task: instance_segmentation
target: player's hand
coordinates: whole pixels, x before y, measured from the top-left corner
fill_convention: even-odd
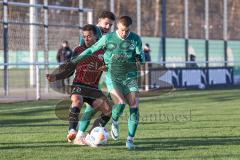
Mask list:
[[[53,82],[56,81],[56,76],[52,74],[46,74],[46,77],[49,82]]]

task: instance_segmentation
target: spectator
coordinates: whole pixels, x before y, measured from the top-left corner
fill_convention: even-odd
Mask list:
[[[71,59],[73,53],[69,46],[68,41],[63,41],[62,44],[61,48],[58,50],[57,55],[57,62],[59,63],[63,63],[63,62]]]
[[[143,52],[144,50],[145,60],[147,62],[151,62],[151,57],[150,53],[151,51],[150,46],[147,42],[144,47],[144,48]]]
[[[64,61],[70,60],[73,54],[73,53],[69,46],[68,41],[64,40],[63,42],[62,40],[62,45],[60,49],[58,50],[57,55],[57,62],[60,63],[64,63]],[[62,88],[62,92],[65,93],[66,90],[67,92],[67,88],[65,88],[69,86],[66,86],[64,78],[60,83],[61,83],[60,85],[61,87],[59,88]],[[70,83],[70,79],[68,77],[67,81],[67,85],[71,84]]]
[[[188,64],[187,62],[187,67],[190,68],[197,68],[198,66],[196,62],[196,56],[192,54],[190,54],[190,60]]]

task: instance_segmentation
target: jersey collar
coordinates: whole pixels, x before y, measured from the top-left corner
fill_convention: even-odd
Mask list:
[[[121,38],[117,30],[116,29],[116,33],[118,37],[122,40],[123,40],[127,39],[130,34],[130,31],[128,34],[125,39]]]

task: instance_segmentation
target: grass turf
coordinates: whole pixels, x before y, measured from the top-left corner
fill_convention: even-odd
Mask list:
[[[125,147],[125,141],[127,133],[127,121],[128,109],[126,109],[121,119],[121,136],[119,141],[113,141],[111,137],[107,146],[96,148],[92,148],[85,146],[77,146],[69,144],[65,141],[68,125],[67,121],[59,120],[55,114],[55,105],[58,101],[57,100],[45,101],[4,104],[0,104],[0,160],[25,159],[43,160],[52,159],[64,160],[69,159],[73,160],[82,159],[95,159],[99,160],[104,159],[120,159],[124,160],[129,159],[158,159],[162,160],[166,159],[170,160],[177,159],[189,160],[193,159],[196,160],[205,159],[214,160],[239,159],[240,155],[240,111],[239,107],[240,101],[240,93],[239,89],[219,90],[183,91],[176,91],[169,94],[164,94],[158,97],[148,97],[141,100],[140,109],[140,122],[135,141],[137,148],[135,151],[128,151]],[[106,126],[110,129],[110,123]]]

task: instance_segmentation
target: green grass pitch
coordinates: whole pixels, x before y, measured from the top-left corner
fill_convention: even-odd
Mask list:
[[[127,123],[126,118],[129,111],[126,108],[121,121],[121,132],[119,141],[114,141],[110,138],[107,146],[96,148],[92,148],[85,146],[78,146],[67,143],[65,139],[67,133],[68,123],[56,117],[54,108],[57,100],[33,102],[26,102],[6,104],[0,104],[0,160],[22,160],[26,159],[43,160],[53,159],[62,160],[97,159],[95,160],[111,159],[124,160],[133,159],[140,160],[138,159],[181,160],[200,160],[204,159],[213,160],[239,160],[240,154],[240,89],[220,89],[222,90],[178,91],[172,92],[168,94],[163,94],[158,97],[150,97],[142,99],[140,105],[140,122],[135,141],[137,148],[133,151],[128,151],[125,147],[125,141],[127,133]],[[110,129],[110,122],[106,127]]]

